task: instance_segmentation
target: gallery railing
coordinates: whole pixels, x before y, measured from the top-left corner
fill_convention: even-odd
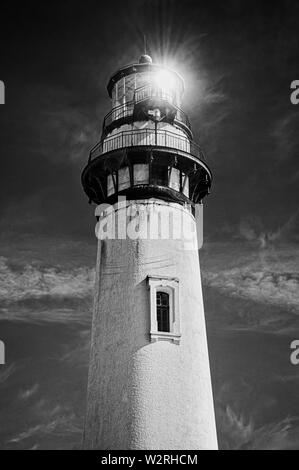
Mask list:
[[[116,134],[99,142],[91,149],[89,157],[89,162],[99,156],[114,150],[135,146],[146,146],[155,147],[153,146],[165,147],[188,153],[204,161],[204,155],[202,150],[199,145],[190,140],[186,137],[180,136],[173,132],[165,130],[145,129],[137,129],[135,130],[123,131]]]
[[[151,86],[146,86],[136,90],[134,95],[134,99],[126,103],[113,108],[104,118],[103,127],[104,131],[110,127],[113,122],[133,115],[135,105],[147,99],[155,97],[159,99],[169,101],[167,102],[173,103],[174,97],[171,93],[167,92],[163,89]],[[176,111],[175,120],[182,124],[191,130],[190,122],[186,114],[179,108],[174,105]]]

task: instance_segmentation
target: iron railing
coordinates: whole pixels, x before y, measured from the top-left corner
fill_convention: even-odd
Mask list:
[[[130,101],[130,102],[118,106],[114,108],[104,117],[103,128],[105,129],[111,125],[111,123],[117,120],[133,115],[135,102],[134,101]]]
[[[175,119],[176,120],[181,123],[182,123],[186,126],[191,130],[191,125],[188,117],[180,108],[176,108],[176,112]]]
[[[148,86],[137,89],[135,92],[133,100],[126,103],[113,108],[104,118],[103,129],[107,129],[113,122],[133,115],[134,110],[134,106],[138,103],[152,97],[157,97],[160,99],[168,101],[172,103],[174,99],[173,95],[160,88],[149,86]],[[179,108],[174,105],[176,110],[175,120],[185,125],[191,130],[190,122],[186,114]]]
[[[170,148],[178,151],[182,151],[190,154],[204,161],[204,155],[200,147],[195,143],[187,138],[178,135],[173,132],[165,130],[143,129],[138,129],[136,130],[122,131],[106,139],[104,139],[98,143],[91,149],[89,157],[89,162],[99,156],[114,150],[121,149],[134,146],[138,147],[142,146],[153,147],[157,146]]]

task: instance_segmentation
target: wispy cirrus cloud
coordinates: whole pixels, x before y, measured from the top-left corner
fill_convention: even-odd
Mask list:
[[[23,390],[22,389],[19,393],[19,399],[22,400],[26,401],[27,400],[36,394],[39,389],[39,385],[40,384],[36,383],[31,387],[27,389]]]
[[[54,243],[50,242],[41,245],[40,253],[29,251],[31,262],[22,254],[11,259],[7,256],[0,257],[0,319],[13,319],[21,321],[38,322],[46,321],[53,322],[72,322],[90,324],[95,274],[95,248],[84,258],[81,244]],[[295,314],[299,300],[299,277],[298,268],[299,252],[296,244],[278,244],[269,237],[262,243],[259,237],[259,226],[244,223],[241,231],[247,240],[243,242],[206,243],[200,254],[204,286],[212,288],[235,298],[252,300],[261,304],[283,307],[285,311]],[[256,325],[270,326],[274,319],[275,314],[258,318]],[[248,317],[246,313],[242,316],[240,312],[244,327],[248,327]],[[85,265],[88,259],[89,265]]]
[[[203,255],[202,270],[205,285],[215,288],[222,292],[235,297],[249,299],[261,303],[282,307],[287,310],[296,313],[299,300],[299,274],[298,270],[299,252],[297,245],[270,245],[263,248],[257,245],[247,245],[244,250],[237,242],[229,244],[211,244]],[[214,247],[214,256],[209,257]],[[221,245],[223,252],[219,252]]]
[[[73,267],[51,266],[31,263],[11,264],[6,258],[0,257],[0,298],[1,302],[0,313],[0,319],[5,319],[25,321],[75,322],[84,323],[89,321],[92,304],[92,296],[94,284],[94,269],[86,266],[80,267]]]
[[[298,125],[299,127],[299,113],[295,105],[293,108],[287,112],[283,113],[274,123],[272,127],[271,135],[274,139],[276,147],[276,151],[274,155],[277,163],[284,163],[285,165],[286,160],[292,157],[297,156],[299,148]],[[299,171],[298,162],[297,164],[297,168]]]
[[[16,365],[17,364],[13,363],[9,365],[4,367],[2,366],[0,370],[0,385],[5,383],[12,375],[15,371],[16,369]]]
[[[245,450],[293,450],[298,449],[299,431],[299,417],[287,417],[278,421],[268,423],[262,426],[257,426],[252,417],[246,418],[244,414],[235,412],[233,408],[228,405],[224,408],[218,410],[218,426],[220,427],[222,436],[222,445],[224,449]]]
[[[18,444],[22,443],[28,439],[29,443],[31,438],[40,439],[47,435],[53,435],[63,437],[65,436],[72,437],[75,435],[81,436],[82,432],[82,425],[78,422],[77,418],[74,413],[69,413],[58,416],[53,419],[41,424],[38,424],[27,429],[17,434],[8,441],[7,444]],[[35,446],[39,446],[36,443]]]
[[[243,297],[263,303],[267,303],[279,306],[283,306],[296,312],[299,301],[299,273],[295,272],[273,272],[265,270],[252,269],[250,266],[243,269],[237,269],[225,270],[221,273],[205,273],[204,278],[207,285],[218,288],[237,297]]]
[[[7,259],[0,257],[0,298],[2,302],[14,302],[31,298],[39,299],[46,296],[58,298],[64,298],[68,297],[77,298],[82,298],[90,294],[93,287],[94,279],[94,270],[86,267],[78,268],[71,270],[67,270],[57,267],[37,267],[32,264],[28,264],[17,269],[13,269],[10,267]]]

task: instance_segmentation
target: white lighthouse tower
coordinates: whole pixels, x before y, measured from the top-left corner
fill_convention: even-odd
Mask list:
[[[194,142],[189,121],[181,106],[184,84],[182,78],[174,72],[153,63],[149,56],[143,55],[138,62],[118,70],[108,82],[108,92],[112,102],[112,109],[104,119],[101,140],[90,152],[89,161],[82,174],[82,184],[90,200],[96,204],[98,247],[86,418],[84,436],[84,447],[88,449],[217,449],[217,442],[198,252],[196,228],[202,226],[202,200],[209,191],[212,177],[201,150]]]

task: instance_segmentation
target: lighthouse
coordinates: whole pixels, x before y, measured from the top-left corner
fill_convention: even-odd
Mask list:
[[[142,55],[137,63],[130,64],[116,71],[110,79],[107,88],[112,105],[109,113],[104,117],[101,138],[90,152],[88,161],[82,173],[82,184],[90,202],[95,203],[96,231],[98,242],[95,288],[84,439],[84,449],[161,449],[217,449],[217,440],[198,250],[201,246],[202,204],[204,198],[210,191],[212,176],[201,149],[194,141],[189,119],[181,107],[184,85],[182,77],[166,67],[154,63],[149,55]]]

